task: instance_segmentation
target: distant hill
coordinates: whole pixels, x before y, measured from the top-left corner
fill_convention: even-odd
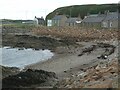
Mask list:
[[[61,7],[56,9],[52,12],[47,15],[46,18],[46,19],[50,19],[54,17],[56,13],[57,14],[64,14],[68,16],[68,17],[72,16],[70,17],[77,17],[80,13],[81,18],[85,18],[83,17],[89,13],[92,14],[96,14],[100,12],[101,13],[103,13],[107,10],[111,11],[109,12],[117,11],[118,5],[116,4],[98,4],[100,5],[94,4],[90,4],[88,5],[75,5],[71,6]]]
[[[33,24],[33,20],[18,20],[6,19],[2,19],[2,24],[20,24],[24,23]]]
[[[18,20],[6,19],[2,19],[3,24],[4,22],[13,23],[20,23],[25,22],[32,21],[34,20]]]

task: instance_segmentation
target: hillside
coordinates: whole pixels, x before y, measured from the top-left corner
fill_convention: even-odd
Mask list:
[[[34,20],[18,20],[6,19],[2,19],[2,24],[21,24],[23,22],[29,22]]]
[[[69,16],[73,17],[77,17],[79,15],[82,17],[80,18],[85,18],[83,17],[89,13],[92,14],[100,13],[98,12],[103,13],[107,10],[112,11],[110,12],[115,11],[116,11],[118,7],[118,5],[116,4],[101,4],[97,5],[95,4],[91,4],[89,5],[75,5],[71,6],[61,7],[56,9],[52,12],[47,15],[46,18],[47,19],[51,19],[53,17],[55,17],[53,16],[57,13],[58,14],[64,14],[68,16],[69,18]]]

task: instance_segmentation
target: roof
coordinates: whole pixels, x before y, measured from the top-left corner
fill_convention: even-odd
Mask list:
[[[104,20],[105,16],[105,15],[102,14],[102,15],[97,14],[99,15],[94,15],[90,16],[92,15],[85,17],[87,18],[84,18],[82,22],[102,22]]]
[[[76,21],[81,21],[81,19],[79,18],[71,18],[67,19],[66,23],[76,23]]]
[[[106,21],[110,20],[114,20],[118,19],[118,12],[112,12],[107,14],[105,19],[103,20]]]
[[[62,20],[60,19],[67,16],[64,15],[57,15],[52,18],[54,20]]]
[[[40,21],[43,21],[45,19],[43,17],[39,18],[35,16],[36,19]]]
[[[35,18],[39,20],[45,20],[42,18]]]

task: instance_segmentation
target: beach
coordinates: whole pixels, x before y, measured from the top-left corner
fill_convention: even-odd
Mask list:
[[[37,74],[41,74],[43,78],[37,78],[37,79],[48,81],[40,84],[36,83],[30,84],[31,86],[30,87],[40,88],[44,87],[71,88],[86,88],[84,87],[92,88],[95,86],[99,88],[99,84],[102,87],[101,82],[108,83],[105,87],[118,87],[117,81],[118,77],[118,71],[117,73],[118,67],[117,68],[118,61],[117,63],[118,51],[118,41],[116,38],[110,39],[98,39],[94,38],[89,40],[89,37],[86,41],[86,38],[79,38],[79,40],[76,38],[66,38],[68,37],[61,38],[48,36],[34,35],[30,35],[26,34],[22,35],[18,33],[19,34],[3,34],[3,46],[9,46],[23,48],[31,48],[37,50],[43,49],[41,50],[47,49],[51,51],[54,55],[50,59],[33,64],[27,65],[24,69],[20,71],[13,68],[11,69],[10,67],[10,72],[5,69],[5,66],[3,69],[3,74],[6,82],[5,85],[8,85],[7,80],[11,80],[12,79],[12,75],[17,75],[14,77],[24,77],[24,78],[19,80],[23,80],[27,76],[19,76],[20,73],[24,73],[28,74],[28,71],[32,76],[31,81],[35,82],[34,81],[37,77],[33,75],[37,72]],[[46,76],[42,75],[42,73],[43,71],[47,72],[51,74],[52,72],[52,83],[50,78],[46,78],[49,76],[45,75]],[[28,78],[24,84],[20,83],[20,85],[26,85]],[[115,85],[110,85],[111,81]],[[10,76],[10,77],[7,76],[11,75]]]
[[[86,48],[87,48],[91,46],[92,45],[97,45],[97,42],[79,42],[79,44],[83,47],[71,47],[70,51],[69,49],[62,50],[62,54],[57,52],[56,53],[52,58],[44,62],[39,62],[35,64],[29,65],[26,67],[24,68],[27,69],[39,69],[37,70],[41,69],[46,71],[50,71],[54,72],[60,76],[64,74],[68,71],[68,72],[72,70],[73,71],[75,72],[77,70],[79,71],[81,68],[86,67],[92,67],[92,65],[94,66],[98,64],[101,61],[105,59],[101,59],[101,60],[96,57],[99,57],[103,52],[104,54],[104,47],[103,49],[99,48],[95,50],[90,53],[89,52],[84,54],[85,55],[79,56],[79,55],[85,47]],[[109,57],[106,61],[109,59],[112,59],[117,58],[117,48],[115,52],[115,53],[109,56]],[[112,44],[114,43],[108,42]],[[105,41],[100,41],[103,42]],[[116,43],[117,45],[117,40]]]

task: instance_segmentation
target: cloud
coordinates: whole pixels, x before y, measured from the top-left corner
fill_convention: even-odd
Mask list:
[[[117,3],[120,1],[116,0],[89,0],[91,1],[87,0],[0,0],[0,18],[5,18],[20,19],[26,19],[26,17],[28,17],[29,20],[29,18],[32,19],[35,15],[37,16],[38,14],[38,17],[44,16],[44,17],[49,13],[56,9],[56,8],[65,6],[74,5],[89,4],[93,4],[98,3],[96,4],[101,3],[99,4],[104,3]],[[27,16],[26,15],[27,13]]]

